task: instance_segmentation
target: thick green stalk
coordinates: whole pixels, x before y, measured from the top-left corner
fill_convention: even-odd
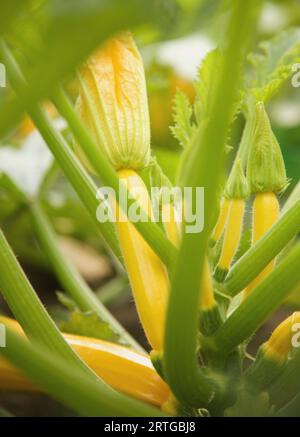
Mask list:
[[[120,181],[115,171],[96,145],[89,134],[76,113],[72,104],[64,92],[60,88],[53,94],[53,100],[58,110],[67,121],[74,135],[84,151],[91,164],[94,168],[104,184],[114,189],[117,199],[118,199],[120,188]],[[133,224],[157,254],[167,266],[170,266],[176,255],[176,249],[166,237],[164,233],[158,225],[150,220],[146,213],[141,210],[141,220]],[[128,209],[136,201],[128,197]]]
[[[99,381],[96,383],[86,376],[86,374],[78,369],[71,368],[63,361],[56,356],[43,349],[24,340],[9,329],[7,329],[7,347],[0,349],[0,353],[2,354],[15,365],[19,368],[31,379],[46,389],[46,391],[56,399],[82,415],[87,416],[163,416],[160,411],[119,393]]]
[[[245,340],[255,333],[258,329],[272,313],[275,310],[279,307],[286,298],[300,282],[300,270],[299,266],[300,254],[300,243],[294,246],[286,257],[251,293],[233,313],[211,339],[211,346],[221,354],[227,354]]]
[[[265,235],[246,252],[236,263],[230,271],[222,288],[224,292],[233,296],[235,295],[251,282],[263,269],[271,260],[275,258],[278,254],[288,243],[293,237],[297,235],[300,230],[300,198],[292,204],[280,218]]]
[[[69,346],[48,314],[25,275],[22,269],[8,244],[2,231],[0,229],[0,290],[8,305],[16,318],[21,325],[28,337],[38,342],[46,347],[55,354],[60,356],[77,367],[84,368],[86,372],[91,375],[91,373],[74,351]]]
[[[210,117],[198,136],[190,153],[193,154],[193,159],[189,160],[190,167],[186,169],[187,178],[184,185],[192,187],[204,187],[205,195],[204,221],[205,225],[202,232],[193,234],[189,233],[184,233],[173,277],[166,323],[165,346],[164,357],[167,380],[177,398],[184,404],[197,407],[209,404],[222,390],[222,382],[209,379],[199,365],[197,354],[199,290],[204,259],[211,227],[213,208],[216,199],[223,167],[226,138],[229,124],[232,118],[233,107],[240,76],[240,68],[246,41],[253,30],[252,9],[255,3],[251,0],[244,2],[235,0],[230,18],[230,22],[223,65],[218,74]]]
[[[141,347],[135,340],[112,315],[107,309],[99,300],[83,279],[78,272],[62,253],[57,241],[56,236],[48,219],[40,205],[36,203],[30,203],[30,210],[32,218],[32,224],[45,253],[49,260],[57,276],[65,290],[69,293],[82,311],[94,311],[102,320],[106,321],[125,343],[131,346],[136,350],[143,351]]]

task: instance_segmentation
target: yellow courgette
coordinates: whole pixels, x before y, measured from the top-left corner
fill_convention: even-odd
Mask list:
[[[229,199],[225,198],[223,198],[221,203],[219,216],[216,224],[211,237],[212,243],[215,244],[221,237],[223,233],[225,226],[227,218],[229,207],[229,203],[230,205]]]
[[[117,208],[117,215],[116,228],[124,261],[129,277],[138,313],[149,342],[154,350],[159,351],[163,349],[165,315],[167,304],[169,288],[168,276],[165,267],[161,261],[128,219],[119,205]],[[118,173],[120,178],[130,192],[137,194],[140,207],[153,218],[151,202],[146,186],[140,177],[135,171],[122,169]]]
[[[276,194],[272,192],[264,192],[256,194],[255,199],[253,203],[253,227],[252,242],[253,244],[257,242],[273,225],[277,220],[279,216],[280,210],[279,203]],[[257,284],[258,285],[273,269],[275,264],[275,259],[273,259],[260,273],[246,288],[244,292],[245,298]]]
[[[222,248],[220,257],[216,268],[214,274],[215,278],[219,281],[223,281],[226,276],[232,262],[235,254],[239,246],[239,244],[243,227],[243,222],[245,206],[245,199],[230,199],[230,203]]]
[[[115,389],[141,400],[161,407],[169,399],[170,391],[167,385],[159,376],[154,369],[148,355],[136,352],[120,345],[97,339],[68,334],[63,334],[67,341],[89,367],[107,383]],[[42,391],[35,383],[30,381],[16,368],[0,355],[0,390],[5,391]],[[15,330],[20,334],[24,334],[19,324],[14,320],[1,316],[0,322]]]

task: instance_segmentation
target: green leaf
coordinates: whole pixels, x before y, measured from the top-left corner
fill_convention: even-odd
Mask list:
[[[184,149],[187,149],[191,143],[195,133],[200,124],[208,115],[210,110],[212,99],[212,89],[213,77],[216,71],[219,71],[221,56],[220,52],[217,48],[208,53],[199,66],[198,71],[197,78],[194,85],[196,93],[195,102],[192,106],[186,94],[180,91],[177,91],[174,101],[174,118],[175,124],[171,128],[172,133]]]
[[[174,103],[174,119],[175,123],[174,126],[171,126],[171,131],[182,147],[186,148],[189,144],[196,127],[192,120],[193,113],[193,109],[187,96],[182,92],[178,90],[175,96]]]
[[[121,340],[119,335],[112,329],[108,323],[103,321],[97,314],[91,311],[89,312],[80,312],[78,309],[72,312],[68,321],[62,323],[61,327],[60,327],[63,332],[78,335],[90,337],[113,342],[125,344]]]
[[[225,410],[225,417],[264,417],[268,415],[269,409],[269,399],[268,394],[264,392],[257,395],[253,395],[243,389],[241,389],[238,395],[237,402],[231,407]]]
[[[197,78],[194,85],[196,93],[194,105],[191,105],[187,96],[182,91],[177,91],[174,103],[174,119],[175,123],[171,130],[174,136],[185,150],[182,155],[178,175],[178,180],[180,184],[184,179],[184,169],[188,167],[188,161],[192,162],[194,158],[192,155],[191,150],[196,134],[204,127],[210,113],[213,99],[213,89],[214,77],[220,69],[222,65],[223,57],[218,47],[208,53],[199,66],[198,71]],[[232,124],[241,108],[241,93],[236,94],[231,113],[231,122]],[[226,151],[231,150],[230,146],[226,145]],[[229,133],[226,142],[230,141]]]
[[[207,117],[210,111],[212,102],[212,88],[213,78],[219,70],[221,65],[221,61],[222,57],[219,49],[214,49],[208,53],[201,63],[199,67],[196,82],[195,81],[196,96],[194,108],[195,117],[198,125],[199,125],[201,121]]]
[[[249,60],[254,70],[252,79],[248,85],[259,100],[267,101],[277,92],[280,87],[293,73],[292,66],[300,61],[300,30],[296,28],[279,34],[269,41],[260,42],[259,46],[260,52],[249,54]]]

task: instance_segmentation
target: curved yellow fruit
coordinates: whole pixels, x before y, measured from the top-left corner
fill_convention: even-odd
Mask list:
[[[245,207],[245,203],[244,199],[230,199],[229,208],[226,226],[223,244],[221,253],[220,258],[218,262],[218,268],[224,271],[228,271],[239,245],[243,224],[243,220]]]
[[[223,233],[226,222],[227,217],[230,203],[229,199],[225,198],[223,198],[220,208],[220,211],[219,216],[217,222],[213,231],[212,237],[211,237],[213,242],[217,242],[219,240]]]
[[[286,360],[290,351],[291,351],[293,347],[292,338],[296,331],[292,329],[294,324],[300,324],[300,312],[295,312],[281,323],[277,327],[273,332],[271,336],[268,341],[264,345],[264,350],[268,357],[272,357],[278,360]]]
[[[159,406],[163,405],[168,400],[170,393],[168,386],[159,376],[153,368],[151,361],[147,355],[136,352],[119,345],[97,339],[67,334],[63,334],[67,341],[89,367],[107,383],[115,389],[141,400]],[[0,356],[0,390],[21,391],[41,391],[37,385],[29,380],[16,368],[6,360]],[[0,322],[10,327],[15,330],[20,334],[24,335],[22,329],[18,323],[14,320],[0,316]]]
[[[133,224],[129,221],[119,205],[116,206],[116,228],[125,265],[130,281],[138,313],[142,324],[149,342],[154,350],[161,351],[163,348],[165,316],[167,306],[169,287],[169,282],[167,272],[164,265],[148,244],[135,228]],[[138,201],[142,209],[148,213],[149,217],[153,216],[151,201],[146,187],[143,181],[134,170],[119,170],[118,174],[122,182],[126,185],[127,189]]]
[[[252,244],[256,243],[272,226],[277,220],[279,216],[280,212],[279,203],[276,194],[272,192],[265,192],[263,193],[257,193],[253,205],[253,229]],[[245,290],[244,294],[245,298],[257,284],[258,285],[273,269],[275,264],[275,258],[267,265],[253,281],[249,284]]]
[[[199,306],[202,311],[206,311],[211,309],[212,308],[216,305],[216,301],[214,295],[213,285],[210,267],[209,264],[207,257],[206,256],[204,263],[204,270],[202,282],[203,291],[201,294],[200,302]]]
[[[174,206],[169,203],[162,205],[162,220],[168,239],[175,245],[173,246],[179,247],[180,243],[180,225],[177,219],[176,215],[176,211],[174,207]]]

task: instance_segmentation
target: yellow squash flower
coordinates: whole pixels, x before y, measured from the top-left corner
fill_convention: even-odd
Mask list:
[[[147,96],[144,71],[142,60],[130,32],[123,32],[122,34],[110,39],[99,48],[85,63],[81,68],[79,74],[80,91],[76,106],[77,112],[93,137],[100,150],[105,153],[113,166],[117,169],[123,168],[140,169],[149,164],[150,154],[150,128]]]

